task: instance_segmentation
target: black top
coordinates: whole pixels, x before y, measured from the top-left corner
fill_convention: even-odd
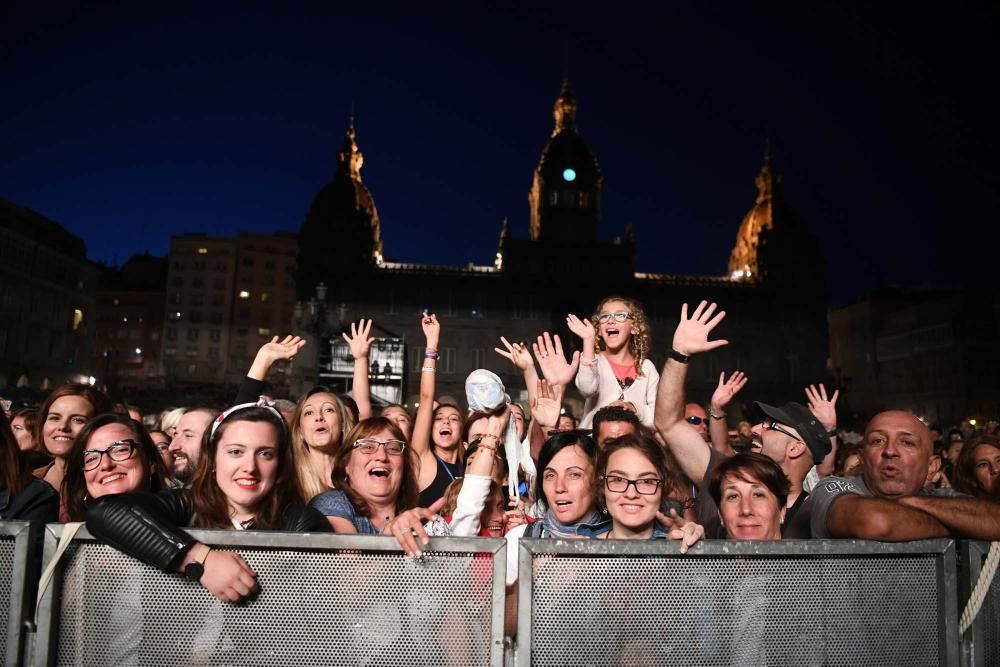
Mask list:
[[[163,571],[173,571],[185,552],[197,541],[179,527],[190,525],[195,515],[191,489],[173,489],[154,494],[136,493],[105,496],[96,500],[87,510],[87,528],[94,536],[119,550]],[[281,530],[292,532],[330,532],[330,526],[324,517],[312,507],[291,507],[284,509],[281,521]]]
[[[443,496],[447,488],[453,480],[461,478],[464,474],[463,467],[460,461],[453,464],[446,463],[435,455],[437,462],[437,469],[435,478],[429,486],[420,492],[419,503],[419,507],[427,507]]]
[[[40,479],[33,479],[18,494],[14,495],[6,488],[0,489],[0,519],[15,521],[37,521],[48,523],[58,521],[59,507],[59,494],[51,485]]]

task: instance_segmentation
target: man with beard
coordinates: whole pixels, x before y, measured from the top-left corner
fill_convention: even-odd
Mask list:
[[[220,414],[219,410],[208,407],[196,407],[186,411],[177,424],[176,433],[170,443],[169,449],[174,459],[173,475],[179,481],[187,484],[196,469],[201,457],[203,436],[213,419]]]

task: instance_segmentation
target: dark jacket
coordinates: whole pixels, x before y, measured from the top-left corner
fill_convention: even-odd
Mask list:
[[[190,489],[164,490],[155,494],[137,493],[103,496],[88,507],[86,518],[87,528],[94,536],[119,550],[163,571],[173,572],[185,552],[197,541],[180,527],[189,526],[195,517],[193,498]],[[311,507],[287,507],[283,513],[280,530],[291,532],[330,532],[330,526],[325,517]]]
[[[0,489],[0,520],[36,521],[47,523],[58,521],[59,505],[59,494],[51,485],[41,479],[33,479],[17,495],[11,494],[7,488]]]

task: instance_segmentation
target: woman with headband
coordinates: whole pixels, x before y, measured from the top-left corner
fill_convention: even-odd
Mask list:
[[[87,527],[93,535],[124,552],[164,571],[181,573],[202,585],[221,601],[239,602],[257,591],[256,574],[236,552],[216,550],[195,541],[182,527],[326,532],[329,525],[318,512],[305,506],[295,485],[288,430],[280,413],[262,401],[233,406],[214,420],[206,436],[204,452],[189,489],[170,490],[155,494],[136,493],[101,497],[87,509]]]

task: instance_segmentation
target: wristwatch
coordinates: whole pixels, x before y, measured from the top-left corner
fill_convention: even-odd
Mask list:
[[[185,566],[184,571],[184,576],[195,582],[199,582],[204,574],[204,563],[211,549],[208,545],[201,545],[201,552],[196,556],[194,560]]]

